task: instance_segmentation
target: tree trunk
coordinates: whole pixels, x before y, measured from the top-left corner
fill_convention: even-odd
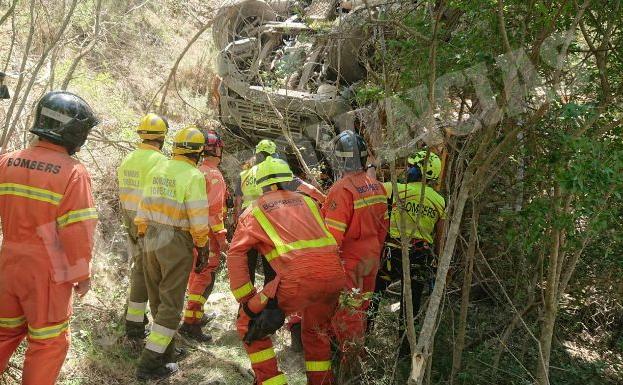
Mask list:
[[[460,231],[460,224],[462,219],[465,206],[471,190],[471,179],[474,174],[468,174],[463,181],[459,190],[448,233],[446,243],[438,264],[435,286],[429,300],[429,302],[420,337],[412,357],[412,369],[408,384],[413,384],[422,385],[430,353],[431,345],[434,336],[436,323],[442,298],[445,291],[446,281],[447,275],[454,250]]]
[[[556,318],[557,312],[558,290],[560,279],[560,272],[561,268],[560,263],[561,256],[560,252],[562,235],[560,229],[553,228],[552,233],[552,244],[549,259],[547,279],[544,296],[544,310],[539,339],[539,360],[537,364],[536,379],[538,385],[549,385],[549,364],[551,352],[551,346]],[[556,185],[554,193],[554,217],[551,222],[555,222],[558,219],[561,213],[562,200],[559,186]]]
[[[472,203],[473,210],[471,231],[467,253],[464,262],[464,278],[462,287],[462,291],[459,320],[457,335],[454,347],[451,375],[449,381],[450,385],[453,385],[461,368],[462,360],[462,356],[465,346],[465,340],[470,299],[470,293],[473,275],[474,260],[476,248],[476,243],[478,234],[477,232],[480,208]]]

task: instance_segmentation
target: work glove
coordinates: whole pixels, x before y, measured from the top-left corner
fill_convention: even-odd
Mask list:
[[[277,299],[270,299],[266,308],[260,312],[251,316],[251,314],[247,313],[251,318],[249,322],[248,330],[243,339],[246,344],[250,344],[255,341],[266,338],[273,334],[283,326],[285,322],[285,314],[278,306]],[[243,309],[246,313],[248,311],[243,304]]]
[[[197,257],[194,271],[196,272],[194,273],[201,273],[208,263],[209,251],[209,246],[207,245],[203,247],[197,247]]]

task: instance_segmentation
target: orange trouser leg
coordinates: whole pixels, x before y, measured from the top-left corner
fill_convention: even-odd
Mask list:
[[[22,380],[22,385],[54,385],[64,362],[70,343],[69,324],[69,320],[59,323],[50,323],[33,326],[29,324],[28,346],[25,359]]]
[[[22,373],[22,385],[54,385],[59,374],[69,347],[69,322],[72,288],[72,284],[53,284],[50,279],[47,264],[40,264],[25,257],[21,263],[0,264],[0,368],[4,368],[16,347],[26,334],[28,334],[28,345]],[[23,269],[22,264],[29,267]]]
[[[362,298],[361,305],[353,308],[339,308],[333,319],[333,330],[338,341],[342,352],[346,352],[354,349],[358,349],[363,346],[367,320],[367,316],[366,312],[370,305],[370,301]],[[346,259],[344,266],[346,272],[347,286],[348,289],[359,289],[360,293],[365,294],[374,292],[376,277],[378,270],[378,264],[370,269],[363,270],[368,274],[361,275],[361,266],[367,264],[360,261],[350,259]]]
[[[22,309],[17,298],[9,293],[7,288],[0,281],[0,374],[6,369],[10,358],[20,343],[27,333],[26,320]],[[4,277],[0,276],[0,279],[4,281]]]
[[[254,341],[250,344],[243,343],[251,362],[251,365],[256,378],[256,384],[261,384],[266,381],[270,381],[270,385],[287,385],[286,376],[278,369],[276,357],[272,342],[270,338],[266,338],[260,340]],[[250,318],[240,307],[236,324],[239,335],[242,341],[247,332]]]
[[[220,263],[220,251],[215,241],[210,242],[210,252],[207,266],[199,273],[192,271],[189,279],[188,292],[188,298],[184,315],[184,322],[190,324],[195,324],[200,322],[204,314],[204,305],[212,291],[215,281],[216,271]]]
[[[302,337],[306,366],[307,377],[309,385],[333,385],[335,382],[331,365],[331,354],[329,330],[330,330],[331,317],[335,310],[336,303],[330,305],[324,304],[316,304],[309,306],[303,311],[302,326]]]

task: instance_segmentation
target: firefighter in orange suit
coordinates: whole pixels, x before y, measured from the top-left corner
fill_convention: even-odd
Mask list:
[[[256,184],[264,192],[241,216],[228,254],[227,261],[231,289],[237,301],[241,303],[237,321],[237,329],[249,356],[256,379],[256,384],[287,385],[286,376],[279,371],[270,336],[283,325],[286,315],[296,312],[303,313],[302,334],[308,383],[314,385],[325,385],[334,384],[331,363],[330,341],[328,332],[339,294],[346,284],[344,272],[339,259],[335,240],[325,225],[317,205],[310,197],[286,189],[282,186],[292,181],[292,172],[285,161],[269,157],[257,167]],[[276,272],[276,276],[259,294],[251,282],[246,253],[254,247],[265,257]]]
[[[326,225],[338,243],[347,277],[349,289],[354,290],[354,309],[342,308],[337,311],[334,321],[334,331],[343,352],[356,352],[363,342],[366,319],[365,311],[369,305],[368,297],[374,292],[374,284],[379,267],[381,251],[388,228],[387,201],[385,189],[382,184],[367,175],[364,169],[367,158],[367,145],[360,135],[349,130],[341,133],[335,140],[334,154],[335,168],[343,175],[330,189],[322,209]]]
[[[178,365],[174,363],[175,347],[174,338],[182,317],[186,288],[195,258],[197,272],[202,270],[208,254],[209,217],[205,178],[197,167],[205,142],[203,134],[195,127],[187,127],[177,133],[173,139],[172,157],[147,175],[143,192],[135,220],[138,234],[142,236],[145,250],[144,263],[144,271],[149,303],[153,319],[153,324],[138,364],[137,376],[138,380],[162,379],[178,371]],[[193,252],[197,252],[197,257],[193,258]]]
[[[128,234],[129,250],[131,254],[132,262],[130,277],[130,287],[125,326],[127,337],[133,339],[145,339],[148,333],[145,328],[148,323],[146,312],[148,297],[143,268],[144,251],[142,243],[138,236],[134,221],[147,175],[151,170],[160,165],[168,158],[161,152],[168,129],[168,122],[163,118],[155,114],[151,113],[144,116],[139,124],[137,132],[142,141],[137,148],[124,158],[117,171],[119,187],[119,195],[122,212],[122,218]]]
[[[224,216],[226,209],[227,186],[222,174],[218,168],[222,158],[223,142],[217,132],[205,130],[203,132],[206,142],[203,153],[203,161],[199,169],[205,176],[209,206],[210,242],[210,248],[208,262],[203,270],[199,273],[191,272],[188,288],[188,299],[184,315],[184,322],[180,328],[181,333],[202,342],[211,341],[211,336],[203,333],[201,327],[208,323],[208,319],[204,315],[204,305],[214,286],[216,271],[220,263],[220,252],[226,252],[229,246],[227,240],[227,231],[224,224]]]
[[[70,343],[69,320],[72,310],[72,290],[84,297],[90,287],[90,262],[97,215],[92,197],[90,177],[85,167],[71,156],[80,149],[97,120],[88,104],[80,97],[68,92],[49,92],[38,102],[34,126],[30,131],[39,137],[39,141],[27,149],[4,154],[0,158],[0,217],[2,221],[3,240],[0,255],[0,373],[6,369],[9,359],[24,337],[29,340],[23,368],[22,385],[51,385],[55,383],[65,358]]]

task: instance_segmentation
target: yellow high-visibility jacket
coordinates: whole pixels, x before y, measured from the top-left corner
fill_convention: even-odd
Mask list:
[[[261,196],[263,192],[256,184],[256,179],[257,165],[255,165],[247,170],[243,170],[240,174],[240,187],[243,197],[242,208],[245,209],[253,202]]]
[[[202,247],[206,245],[210,231],[208,202],[205,178],[203,174],[192,161],[183,156],[177,155],[171,159],[167,160],[148,174],[137,214],[135,220],[139,234],[144,234],[148,224],[153,223],[174,227],[190,232],[196,247]]]
[[[445,199],[431,187],[427,186],[424,191],[424,200],[420,205],[420,198],[424,184],[420,182],[413,182],[406,184],[397,184],[398,191],[393,193],[392,208],[390,214],[390,236],[395,239],[401,239],[400,228],[400,223],[402,215],[406,215],[405,226],[406,236],[410,239],[420,239],[432,244],[434,241],[434,227],[438,220],[445,218]],[[388,198],[392,196],[392,183],[387,181],[384,185]],[[406,203],[403,211],[397,208],[398,197]],[[418,223],[415,222],[420,211]]]
[[[126,156],[117,170],[117,175],[119,186],[119,197],[122,208],[129,211],[136,212],[140,201],[145,184],[145,178],[149,172],[163,162],[167,160],[166,156],[162,154],[158,148],[147,144],[141,143],[138,148]]]

